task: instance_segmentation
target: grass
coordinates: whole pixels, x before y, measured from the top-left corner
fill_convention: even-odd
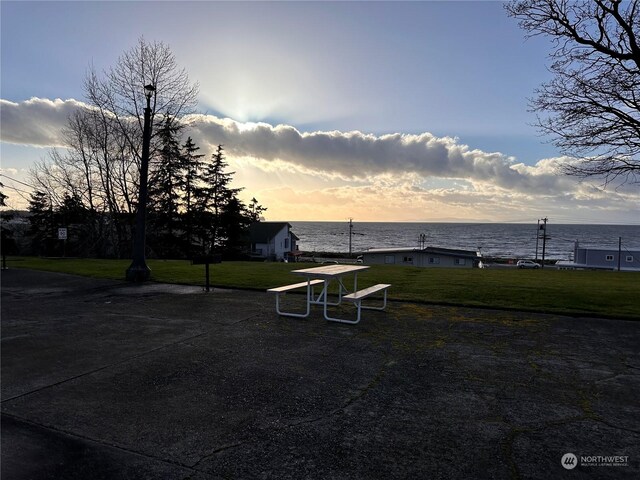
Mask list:
[[[389,299],[440,304],[567,314],[640,320],[640,273],[626,272],[551,270],[417,268],[413,267],[375,265],[359,275],[359,285],[363,287],[377,283],[390,283]],[[302,280],[289,272],[294,269],[310,267],[310,264],[296,264],[249,262],[224,262],[210,267],[211,284],[220,287],[261,290]],[[9,257],[8,268],[28,268],[119,280],[124,280],[124,273],[131,260],[77,259],[47,259],[31,257]],[[194,266],[183,260],[147,260],[154,281],[169,283],[203,285],[205,266]]]

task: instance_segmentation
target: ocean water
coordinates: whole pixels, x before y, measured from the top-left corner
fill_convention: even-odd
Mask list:
[[[407,247],[421,247],[420,238],[424,235],[424,246],[465,249],[475,251],[480,250],[484,256],[511,258],[536,258],[536,250],[537,224],[488,224],[466,223],[398,223],[354,222],[351,236],[352,252],[360,252],[372,248]],[[640,225],[595,225],[559,224],[547,223],[546,259],[568,259],[572,256],[575,242],[578,241],[581,246],[596,248],[618,249],[618,238],[622,236],[622,250],[640,250]],[[314,252],[349,252],[349,222],[290,222],[294,233],[299,237],[299,250]],[[538,243],[538,258],[542,257],[542,239]]]

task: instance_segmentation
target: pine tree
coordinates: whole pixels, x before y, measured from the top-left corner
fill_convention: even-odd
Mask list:
[[[88,210],[80,197],[76,194],[71,194],[67,193],[64,196],[60,205],[56,210],[54,217],[61,225],[78,224],[85,224],[88,216]]]
[[[200,160],[205,154],[198,154],[199,148],[196,146],[191,137],[188,137],[182,148],[181,161],[182,176],[183,180],[182,187],[182,195],[181,199],[184,211],[183,215],[184,241],[187,256],[193,256],[192,248],[194,232],[194,225],[196,217],[196,190],[198,186],[198,180],[203,167],[203,162]]]
[[[0,192],[0,207],[2,207],[6,206],[6,199],[9,197],[1,191]],[[4,187],[4,183],[3,185],[0,181],[0,187]]]
[[[251,222],[260,222],[261,214],[268,209],[259,204],[257,198],[253,197],[249,206],[248,214],[250,218]]]
[[[222,215],[229,202],[237,197],[242,188],[229,188],[235,172],[225,172],[228,165],[225,160],[223,146],[219,145],[210,162],[205,163],[201,179],[203,185],[197,191],[198,200],[199,226],[200,231],[203,236],[205,252],[220,251],[226,243],[225,228]]]
[[[227,202],[222,211],[220,222],[221,227],[222,249],[226,257],[230,259],[239,259],[245,247],[249,244],[248,230],[249,226],[252,222],[251,217],[244,204],[238,198],[234,196]]]
[[[62,250],[62,255],[84,256],[88,255],[94,248],[93,242],[91,219],[91,211],[77,194],[71,194],[67,193],[63,198],[61,203],[58,208],[54,211],[53,220],[55,222],[53,230],[54,234],[53,240],[57,248]],[[67,239],[61,243],[57,238],[57,227],[63,227],[67,228]]]
[[[149,242],[156,253],[162,256],[180,256],[182,251],[176,239],[176,233],[179,229],[180,219],[180,205],[184,180],[183,178],[181,153],[177,138],[182,128],[177,122],[169,116],[165,116],[157,133],[160,148],[154,163],[149,189]]]
[[[32,247],[37,255],[47,254],[53,241],[53,231],[55,224],[53,208],[50,198],[46,193],[39,191],[35,191],[30,195],[28,210],[31,214],[29,218],[30,225],[28,233],[32,236]]]
[[[2,269],[6,268],[6,256],[9,254],[13,254],[17,253],[17,248],[15,240],[13,237],[13,231],[9,228],[7,228],[7,222],[13,218],[13,215],[8,213],[3,212],[0,216],[0,247],[2,258]],[[9,197],[0,190],[0,206],[2,207],[7,206],[6,199]],[[0,187],[4,187],[4,186],[0,181]]]

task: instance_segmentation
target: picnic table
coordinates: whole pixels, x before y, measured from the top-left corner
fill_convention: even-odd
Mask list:
[[[276,293],[276,310],[279,315],[306,318],[309,314],[312,303],[323,305],[323,312],[325,320],[343,323],[354,324],[360,321],[362,309],[383,310],[386,306],[388,284],[379,284],[361,290],[357,288],[358,273],[370,267],[363,265],[351,265],[334,264],[295,270],[290,273],[307,278],[304,282],[272,288],[267,291]],[[305,313],[284,312],[280,308],[280,294],[299,288],[307,288],[306,304],[307,308]],[[334,317],[329,315],[328,306],[339,306],[343,300],[353,302],[357,308],[357,318],[354,320]],[[384,291],[383,307],[362,306],[362,300],[380,291]],[[329,301],[329,287],[332,281],[337,281],[338,285],[337,301]],[[345,284],[345,277],[353,276],[353,287],[350,291]],[[322,290],[316,297],[314,286],[322,283]]]

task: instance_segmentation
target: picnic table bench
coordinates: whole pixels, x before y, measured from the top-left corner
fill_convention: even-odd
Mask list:
[[[346,323],[358,323],[360,321],[362,309],[377,310],[383,310],[386,308],[387,300],[387,290],[392,284],[378,284],[365,288],[346,295],[342,299],[352,302],[357,306],[357,320],[350,322],[347,320],[342,320]],[[384,292],[383,303],[382,307],[362,306],[362,300],[380,291]]]
[[[270,292],[276,293],[276,310],[279,315],[304,318],[308,316],[310,312],[311,301],[314,295],[313,285],[322,284],[324,280],[316,279],[303,282],[268,289],[267,291]],[[280,310],[280,295],[292,290],[300,289],[301,288],[307,288],[307,311],[303,314],[300,313],[284,312]]]
[[[276,293],[276,310],[279,315],[306,318],[310,313],[311,304],[322,304],[325,319],[336,322],[352,324],[360,323],[362,309],[385,310],[387,302],[387,289],[392,285],[388,284],[378,284],[359,290],[357,288],[357,273],[370,267],[358,265],[344,265],[336,264],[292,271],[292,273],[306,277],[308,281],[268,289],[269,292]],[[307,288],[306,306],[306,313],[283,312],[280,307],[280,293],[305,287]],[[328,314],[328,306],[339,306],[343,300],[354,303],[357,309],[357,316],[355,320],[333,317]],[[362,301],[380,291],[384,292],[383,303],[382,307],[363,306]],[[328,302],[328,295],[329,283],[333,280],[338,280],[338,297],[337,302]],[[354,274],[354,285],[351,294],[344,284],[343,276]],[[323,283],[323,288],[320,294],[316,297],[312,286]]]

